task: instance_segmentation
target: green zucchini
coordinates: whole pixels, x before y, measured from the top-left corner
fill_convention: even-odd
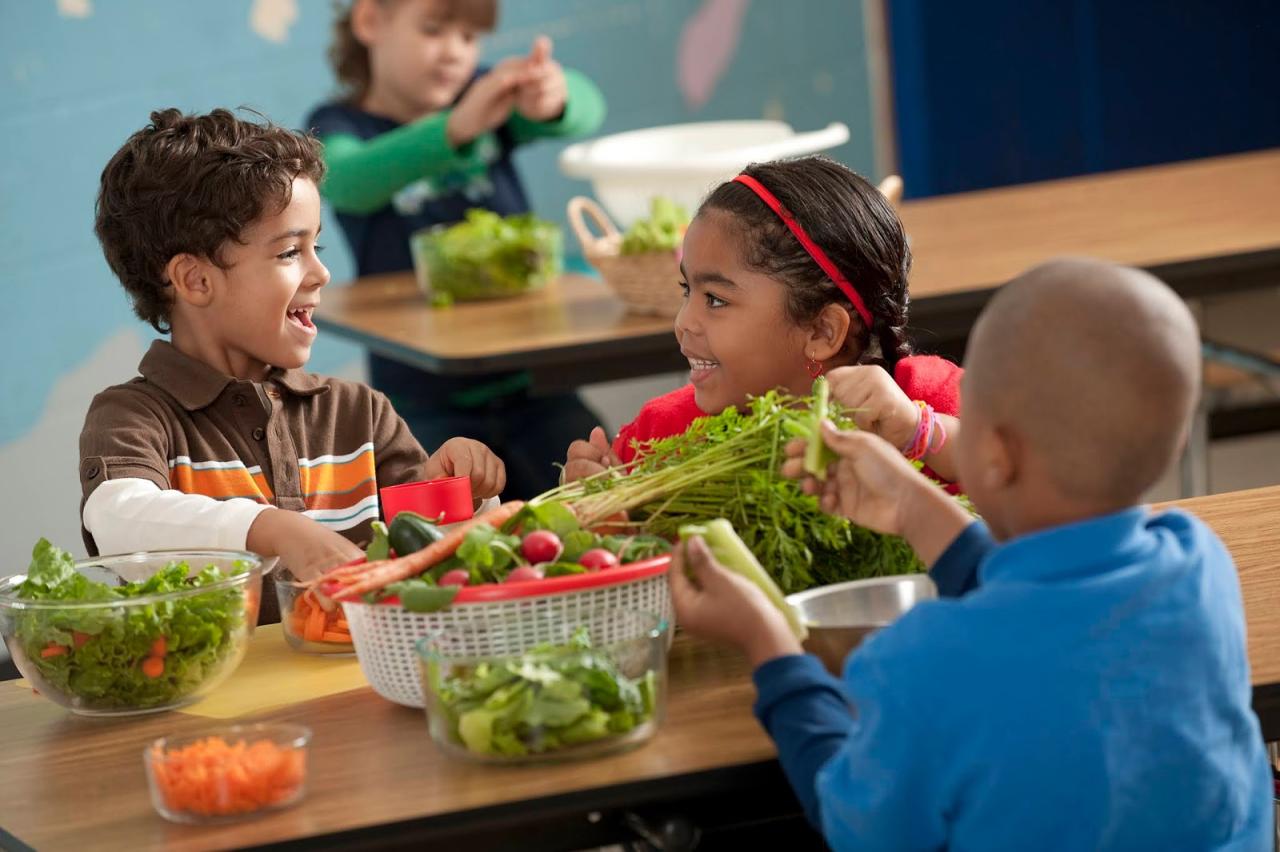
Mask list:
[[[391,547],[399,557],[414,553],[443,538],[444,534],[437,526],[420,514],[410,511],[401,511],[395,515],[389,526],[388,536]]]

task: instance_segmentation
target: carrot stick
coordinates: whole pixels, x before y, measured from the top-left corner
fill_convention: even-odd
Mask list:
[[[322,609],[317,608],[310,610],[305,623],[303,635],[306,640],[311,641],[320,641],[324,631],[325,614]]]
[[[524,506],[523,501],[514,501],[502,505],[489,512],[450,530],[439,540],[416,552],[403,557],[369,564],[358,578],[339,589],[330,596],[335,601],[353,600],[368,592],[381,589],[392,583],[419,575],[429,568],[450,557],[456,552],[472,528],[484,524],[499,528],[518,513]],[[320,577],[313,588],[317,588],[321,582],[337,579],[327,574]],[[317,590],[317,598],[323,596]]]
[[[326,630],[322,635],[322,642],[346,644],[352,641],[351,635],[347,632],[333,631]]]

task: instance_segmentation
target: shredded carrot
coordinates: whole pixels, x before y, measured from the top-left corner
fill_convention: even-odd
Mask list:
[[[40,655],[42,659],[46,659],[67,654],[69,652],[66,646],[51,643],[41,650]]]
[[[164,671],[164,658],[152,656],[147,658],[142,664],[141,668],[143,673],[146,677],[154,679],[160,677]]]
[[[250,743],[240,740],[230,743],[219,737],[207,737],[182,748],[166,752],[154,746],[149,757],[152,776],[168,810],[208,816],[218,816],[245,813],[286,802],[299,792],[305,777],[305,752],[301,749],[280,746],[268,740],[261,740]]]
[[[73,644],[76,649],[83,647],[93,636],[90,634],[78,631],[73,631]]]
[[[153,641],[151,649],[151,656],[156,657],[162,657],[166,655],[167,651],[167,642],[166,637],[162,635]]]

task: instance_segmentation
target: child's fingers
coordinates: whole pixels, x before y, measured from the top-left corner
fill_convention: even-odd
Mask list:
[[[601,464],[593,460],[579,458],[569,460],[564,467],[562,478],[565,483],[572,482],[589,477],[604,471],[605,467]]]
[[[611,446],[603,427],[596,426],[589,435],[588,444],[599,452],[599,457],[604,458],[611,452]]]
[[[600,457],[600,449],[592,442],[579,439],[572,442],[569,447],[567,454],[567,459],[571,462],[576,460],[597,461]]]
[[[540,35],[534,39],[529,56],[530,63],[543,63],[550,59],[553,51],[553,43],[550,37],[544,35]]]
[[[871,443],[882,439],[867,431],[857,430],[841,431],[828,420],[824,420],[820,426],[823,441],[833,452],[844,458],[849,458],[861,452],[866,452]]]
[[[486,498],[495,496],[501,493],[505,486],[506,480],[505,465],[496,455],[490,452],[485,459],[483,477],[482,496]]]
[[[477,461],[473,456],[471,447],[465,443],[448,448],[447,457],[451,475],[471,477],[477,466]]]

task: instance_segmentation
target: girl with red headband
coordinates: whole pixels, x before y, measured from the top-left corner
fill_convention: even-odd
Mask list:
[[[686,301],[675,321],[675,334],[691,368],[691,384],[647,403],[610,445],[602,429],[570,446],[565,471],[567,481],[634,459],[637,444],[683,432],[696,418],[745,404],[748,397],[776,388],[806,396],[816,376],[827,374],[833,398],[852,410],[858,427],[876,433],[914,459],[922,459],[934,477],[950,482],[956,477],[949,439],[958,427],[961,368],[941,357],[916,355],[906,334],[910,253],[903,228],[889,201],[871,184],[846,167],[822,156],[753,165],[709,194],[685,235],[681,268]]]

